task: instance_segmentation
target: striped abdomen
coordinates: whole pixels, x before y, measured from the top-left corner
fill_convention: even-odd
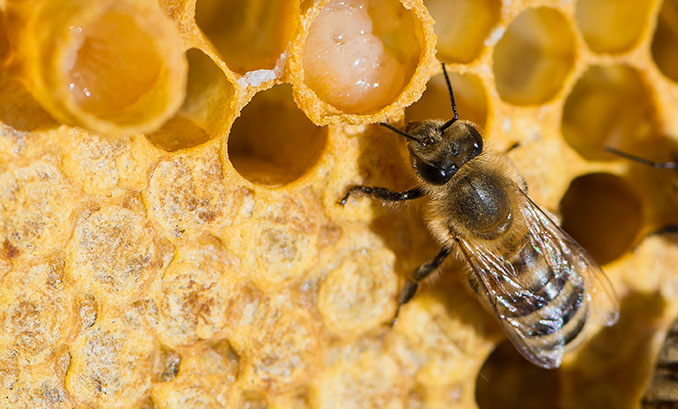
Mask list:
[[[574,341],[582,331],[586,322],[588,305],[585,295],[584,281],[571,268],[567,263],[559,263],[555,260],[551,262],[555,269],[551,267],[545,256],[534,246],[526,234],[519,244],[503,258],[505,262],[510,264],[516,276],[496,276],[496,282],[501,288],[496,297],[497,314],[521,333],[526,346],[546,351],[566,346]]]
[[[647,409],[674,408],[678,407],[678,320],[675,320],[669,329],[658,356],[652,379],[646,391],[642,401],[642,408]]]

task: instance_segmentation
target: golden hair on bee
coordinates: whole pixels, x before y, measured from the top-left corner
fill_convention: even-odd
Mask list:
[[[618,318],[618,304],[613,288],[598,265],[574,240],[557,226],[527,195],[524,181],[504,155],[487,150],[478,127],[471,122],[459,119],[450,81],[443,63],[443,70],[454,115],[449,121],[431,120],[408,123],[403,131],[386,123],[379,124],[407,139],[410,162],[418,185],[404,192],[394,192],[386,188],[359,185],[350,187],[338,203],[344,206],[352,193],[363,193],[388,203],[425,198],[425,211],[428,228],[442,247],[436,257],[415,269],[399,294],[393,325],[402,306],[412,299],[421,281],[432,275],[440,266],[450,253],[456,250],[469,266],[469,281],[486,308],[494,314],[509,339],[525,358],[537,365],[553,369],[560,365],[563,354],[582,340],[586,329],[596,324],[612,325]]]

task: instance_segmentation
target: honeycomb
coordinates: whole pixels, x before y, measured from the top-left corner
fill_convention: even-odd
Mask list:
[[[654,169],[605,153],[605,145],[656,160],[668,160],[678,145],[678,0],[629,0],[158,0],[0,0],[0,408],[347,408],[639,408],[664,334],[678,310],[677,238],[650,233],[678,219],[678,184],[672,171]],[[621,300],[620,323],[597,332],[553,372],[534,367],[521,358],[465,284],[463,261],[448,259],[435,285],[424,286],[389,329],[398,291],[409,272],[439,252],[415,203],[395,209],[358,196],[342,208],[335,203],[349,185],[359,183],[404,190],[413,186],[404,140],[376,125],[452,116],[439,62],[447,62],[461,117],[478,123],[490,145],[500,152],[519,142],[508,154],[528,183],[531,198],[551,213],[603,265]]]

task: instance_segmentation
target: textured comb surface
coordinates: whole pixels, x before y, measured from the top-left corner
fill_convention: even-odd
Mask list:
[[[662,336],[678,306],[676,237],[646,235],[678,217],[678,197],[674,175],[605,154],[605,145],[664,162],[675,148],[678,125],[677,1],[388,0],[312,1],[191,0],[68,2],[0,0],[0,408],[343,408],[633,408],[639,405]],[[448,260],[436,285],[426,286],[402,311],[394,328],[388,328],[403,277],[438,252],[415,205],[394,210],[357,196],[342,209],[335,203],[349,185],[359,183],[405,190],[413,183],[403,139],[374,124],[452,116],[439,61],[448,63],[460,116],[480,124],[488,144],[501,151],[520,141],[509,155],[527,181],[533,200],[561,219],[568,230],[603,264],[622,301],[620,324],[600,332],[569,357],[558,371],[545,372],[529,365],[504,343],[501,331],[464,283],[464,263]],[[73,95],[72,105],[63,105],[55,95]]]

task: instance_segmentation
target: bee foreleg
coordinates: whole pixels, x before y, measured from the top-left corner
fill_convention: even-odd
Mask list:
[[[401,201],[415,199],[424,195],[424,193],[419,187],[401,192],[396,192],[380,187],[373,187],[360,185],[356,185],[349,188],[345,195],[342,197],[338,203],[343,206],[346,202],[351,194],[354,193],[359,192],[370,195],[378,200],[389,201]]]
[[[517,141],[515,142],[507,148],[504,152],[506,154],[517,148],[521,146],[521,143]]]
[[[678,224],[670,224],[662,227],[650,233],[649,235],[654,235],[671,234],[678,233]]]
[[[450,248],[443,247],[434,259],[421,265],[414,270],[411,275],[411,279],[406,282],[399,295],[397,308],[394,316],[389,325],[393,326],[398,316],[401,307],[412,299],[418,287],[418,283],[433,273],[443,262],[450,253]]]

